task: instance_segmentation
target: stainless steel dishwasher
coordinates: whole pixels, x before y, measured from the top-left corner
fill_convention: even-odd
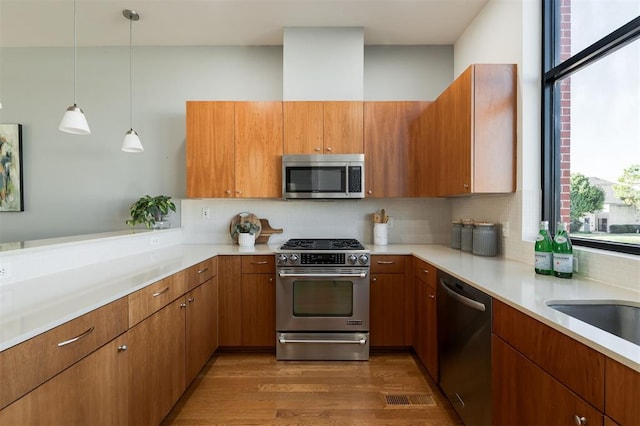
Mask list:
[[[465,425],[491,425],[491,336],[492,298],[472,286],[445,273],[439,271],[437,293],[438,341],[438,347],[440,367],[440,376],[439,385]]]

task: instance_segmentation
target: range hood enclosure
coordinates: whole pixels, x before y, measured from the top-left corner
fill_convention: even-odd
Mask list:
[[[283,65],[283,101],[323,101],[327,100],[360,101],[364,100],[364,33],[362,27],[284,27]]]

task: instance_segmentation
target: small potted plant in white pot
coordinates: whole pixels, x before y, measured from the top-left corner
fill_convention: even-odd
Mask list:
[[[250,247],[254,246],[255,242],[255,234],[261,229],[258,225],[252,222],[247,221],[243,222],[240,222],[234,225],[231,235],[233,239],[237,233],[238,238],[238,242],[239,246],[244,247]]]
[[[153,228],[157,229],[168,228],[169,222],[164,219],[171,211],[176,212],[176,207],[174,203],[170,201],[171,197],[163,195],[153,197],[146,195],[130,206],[131,219],[126,220],[126,224],[133,227],[138,224],[144,224],[147,229]]]

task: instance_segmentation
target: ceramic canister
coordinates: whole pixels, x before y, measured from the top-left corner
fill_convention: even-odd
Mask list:
[[[463,226],[461,232],[461,250],[465,252],[471,252],[473,247],[473,234],[474,224],[472,220],[463,220]]]
[[[493,223],[483,222],[476,222],[473,231],[473,254],[483,256],[497,256],[497,234],[495,225]]]

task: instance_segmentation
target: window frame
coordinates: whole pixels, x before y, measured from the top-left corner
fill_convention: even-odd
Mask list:
[[[562,62],[558,61],[559,45],[557,38],[560,33],[560,1],[552,0],[542,0],[542,51],[541,114],[542,134],[541,158],[542,219],[549,221],[551,232],[555,232],[555,225],[560,219],[560,138],[560,102],[556,101],[556,82],[582,69],[640,38],[640,15]],[[640,245],[635,245],[605,241],[600,241],[576,237],[572,237],[573,246],[582,246],[629,254],[640,255]]]

